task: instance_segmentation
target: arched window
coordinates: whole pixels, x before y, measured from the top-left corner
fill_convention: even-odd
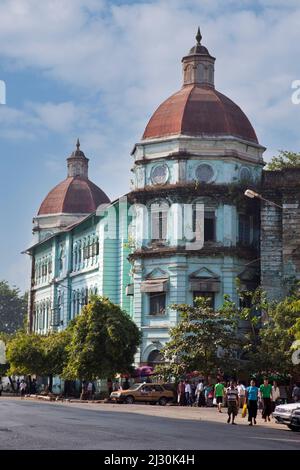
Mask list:
[[[214,80],[214,69],[212,65],[209,65],[208,68],[207,72],[208,74],[208,82],[212,84],[213,84]]]
[[[57,309],[56,313],[55,324],[56,326],[60,324],[61,320],[61,314],[62,302],[62,298],[61,293],[58,294],[57,305]]]
[[[79,270],[81,268],[82,258],[82,243],[80,240],[78,243],[78,266]]]
[[[168,204],[163,202],[164,203],[155,203],[151,204],[150,210],[151,218],[151,225],[150,223],[151,231],[151,240],[156,240],[165,241],[167,238],[167,228],[168,214],[169,208]]]
[[[164,358],[160,351],[158,350],[154,350],[149,354],[147,362],[148,364],[148,365],[153,367],[164,362]]]
[[[196,78],[198,83],[200,82],[204,82],[205,80],[205,70],[204,65],[200,63],[199,65],[198,63],[196,74]]]
[[[59,267],[59,271],[63,271],[64,267],[64,262],[65,252],[64,247],[65,246],[61,245],[59,251],[59,257],[58,261]]]
[[[74,318],[76,314],[76,292],[73,292],[72,297],[72,314],[71,318]]]
[[[48,273],[49,275],[52,274],[52,260],[51,255],[48,259]]]
[[[77,243],[74,243],[73,248],[73,270],[74,272],[77,268],[78,260],[78,247]]]
[[[186,66],[184,73],[184,82],[187,83],[192,83],[193,79],[193,66],[194,65],[190,64]]]
[[[77,299],[76,312],[77,316],[80,312],[81,306],[81,299],[80,292],[78,289],[77,294]]]

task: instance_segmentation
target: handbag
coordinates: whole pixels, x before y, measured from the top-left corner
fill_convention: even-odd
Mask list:
[[[242,413],[242,418],[245,418],[247,413],[247,405],[246,402],[243,406]]]
[[[213,405],[217,405],[217,399],[215,398],[213,398]]]

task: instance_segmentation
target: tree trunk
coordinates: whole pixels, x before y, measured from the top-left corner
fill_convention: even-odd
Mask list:
[[[53,375],[51,374],[49,374],[48,379],[49,377],[48,384],[48,389],[50,393],[52,393],[53,383]]]
[[[11,376],[8,376],[9,381],[11,385],[12,390],[15,394],[16,391],[14,385],[14,383]]]

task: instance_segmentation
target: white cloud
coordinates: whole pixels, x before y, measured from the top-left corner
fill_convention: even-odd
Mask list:
[[[83,151],[90,157],[91,177],[112,197],[127,191],[129,186],[131,161],[130,152],[136,140],[141,136],[151,114],[161,102],[181,87],[181,59],[193,44],[197,27],[200,23],[204,43],[216,58],[216,84],[219,90],[237,102],[250,118],[262,144],[267,146],[266,159],[280,149],[300,150],[300,107],[291,103],[291,82],[300,78],[298,59],[300,38],[300,0],[227,0],[159,0],[129,3],[95,0],[0,0],[0,57],[4,68],[7,63],[20,75],[25,68],[53,80],[56,86],[62,83],[70,88],[70,97],[56,99],[54,92],[34,103],[34,95],[18,107],[0,107],[0,136],[11,140],[22,139],[34,139],[37,146],[48,136],[57,136],[71,152],[77,135],[81,139]],[[41,146],[41,169],[45,165],[61,179],[65,176],[64,151],[57,147],[57,155],[48,154],[48,149]]]

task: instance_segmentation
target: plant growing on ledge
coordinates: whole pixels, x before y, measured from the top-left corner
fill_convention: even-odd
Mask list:
[[[300,167],[300,153],[293,152],[289,151],[280,150],[279,155],[272,157],[272,158],[271,162],[267,164],[266,169],[267,170],[275,171],[276,170],[282,170],[286,168]]]

